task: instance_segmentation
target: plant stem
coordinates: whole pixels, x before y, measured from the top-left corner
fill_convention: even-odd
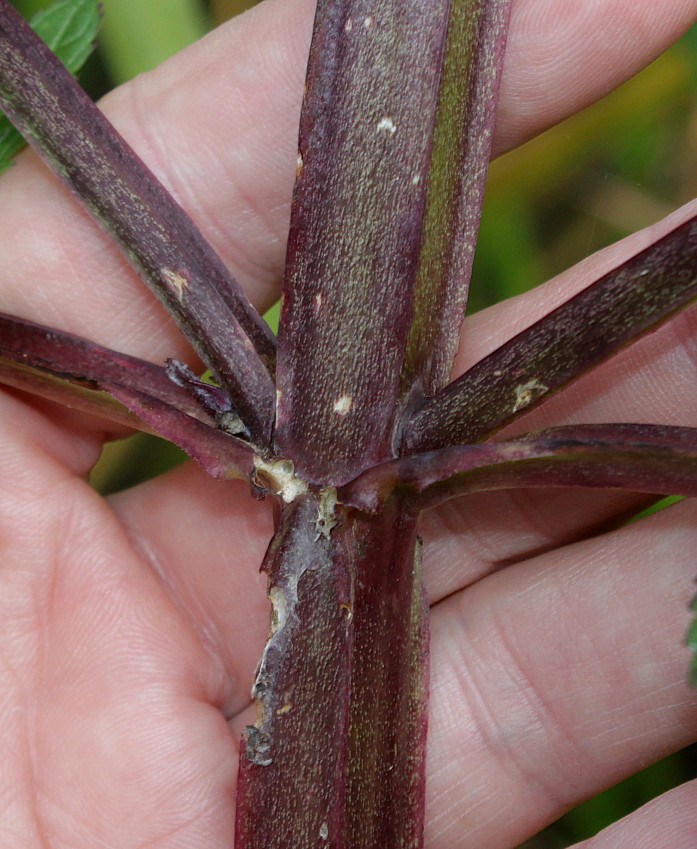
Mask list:
[[[259,710],[257,724],[249,729],[241,751],[236,838],[238,849],[306,849],[323,846],[356,849],[422,846],[426,711],[427,608],[423,600],[418,557],[414,558],[415,519],[392,500],[376,518],[340,508],[335,515],[325,494],[306,494],[285,509],[264,565],[269,578],[269,595],[274,607],[271,633],[252,688]]]

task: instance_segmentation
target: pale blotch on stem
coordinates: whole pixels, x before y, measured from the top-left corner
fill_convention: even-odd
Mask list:
[[[272,586],[268,592],[268,597],[271,602],[272,608],[271,635],[275,634],[285,626],[287,619],[287,599],[284,590],[278,586]]]
[[[377,129],[380,132],[384,132],[390,135],[394,135],[397,129],[396,125],[393,120],[390,116],[385,116],[378,122]]]
[[[284,701],[284,704],[280,707],[276,709],[276,715],[280,716],[286,714],[292,710],[292,703],[289,701]]]
[[[332,411],[341,416],[347,415],[351,409],[353,400],[350,395],[343,395],[334,402]]]
[[[171,291],[173,290],[178,300],[181,302],[185,291],[190,284],[190,281],[180,274],[179,274],[171,269],[164,268],[160,270],[162,276]]]
[[[337,525],[337,520],[335,516],[335,511],[337,503],[337,492],[335,487],[330,487],[323,490],[320,494],[316,524],[317,534],[315,538],[316,541],[323,537],[328,539],[332,530]]]
[[[255,469],[262,480],[268,483],[268,488],[281,497],[285,503],[291,503],[297,498],[308,491],[308,483],[295,476],[293,462],[286,459],[267,461],[257,455],[254,460]]]
[[[512,412],[515,412],[528,406],[533,401],[548,390],[549,387],[540,382],[536,377],[529,381],[516,387],[514,391],[515,395]]]

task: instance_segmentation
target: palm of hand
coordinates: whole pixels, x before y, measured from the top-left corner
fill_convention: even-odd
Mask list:
[[[270,507],[248,499],[244,484],[210,481],[190,465],[104,503],[83,481],[105,434],[102,425],[10,391],[0,396],[0,545],[2,549],[0,655],[0,736],[5,750],[0,778],[0,831],[7,846],[125,847],[230,846],[239,730],[247,722],[248,687],[266,630],[263,579],[255,573],[271,528]],[[629,495],[604,494],[591,500],[573,493],[482,495],[437,510],[425,519],[426,574],[433,607],[433,687],[427,846],[512,847],[579,799],[694,738],[697,709],[683,682],[682,616],[694,570],[694,507],[688,502],[644,523],[593,539],[589,535],[639,502]],[[282,191],[264,173],[268,161],[253,149],[257,133],[266,156],[276,140],[292,138],[296,103],[283,88],[267,89],[305,42],[309,1],[280,6],[271,3],[145,82],[112,97],[111,110],[156,168],[165,159],[139,124],[132,105],[159,101],[166,140],[167,106],[184,101],[194,85],[180,82],[192,65],[212,74],[224,51],[244,70],[260,60],[246,44],[253,32],[266,34],[264,76],[239,104],[251,123],[242,152],[224,153],[251,166],[221,190],[214,167],[205,177],[187,170],[179,141],[171,142],[180,171],[169,175],[176,192],[201,220],[222,219],[225,240],[235,229],[241,242],[226,246],[228,260],[243,267],[257,303],[264,304],[280,259],[272,234],[283,228]],[[40,318],[156,361],[184,345],[105,242],[29,155],[3,179],[2,231],[21,233],[3,260],[2,308],[38,318],[44,296],[64,277],[71,287]],[[690,322],[686,319],[584,380],[571,400],[560,397],[535,414],[539,423],[618,418],[685,422],[696,414],[689,398],[652,391],[653,376],[636,368],[639,357],[668,358],[671,370],[690,375]],[[637,249],[619,246],[514,307],[503,305],[469,321],[460,366],[505,337],[596,276],[595,270]],[[671,847],[693,846],[696,826],[688,816],[695,789],[688,786],[666,798],[640,820],[630,820],[597,846],[635,846],[639,827],[665,839],[668,821]],[[644,56],[695,16],[697,4],[674,2],[673,18],[663,10]],[[512,140],[551,118],[515,116],[515,98],[504,97],[502,137]],[[214,136],[231,137],[211,107],[224,72],[221,67],[197,103]],[[260,265],[252,267],[241,244],[248,239],[266,245]],[[251,127],[265,98],[273,100],[268,126]],[[253,189],[257,214],[250,225],[240,221]],[[37,233],[23,228],[39,209],[42,223]],[[552,97],[552,118],[571,106]],[[288,184],[291,158],[275,166]],[[294,63],[292,90],[301,78],[301,63]],[[519,13],[519,31],[536,4]],[[636,10],[636,21],[659,15]]]

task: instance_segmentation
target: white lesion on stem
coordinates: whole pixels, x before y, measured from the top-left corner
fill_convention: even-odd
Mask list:
[[[254,460],[254,468],[271,490],[281,497],[286,504],[291,504],[296,498],[308,492],[308,483],[295,475],[293,461],[283,459],[268,461],[258,456]]]
[[[392,117],[390,116],[385,116],[380,119],[377,126],[377,130],[380,132],[384,132],[391,136],[395,134],[397,127]]]
[[[335,400],[333,404],[333,412],[339,415],[343,416],[349,413],[353,404],[353,400],[350,395],[346,394]]]
[[[174,292],[175,295],[180,302],[182,301],[185,292],[191,283],[187,278],[171,269],[166,268],[162,268],[160,272],[169,289]]]
[[[337,521],[335,513],[337,502],[337,492],[335,487],[328,487],[320,493],[316,523],[317,534],[315,538],[316,541],[323,537],[328,539],[333,528],[337,525]]]
[[[550,388],[535,378],[515,387],[514,394],[514,403],[511,412],[515,412],[528,406],[535,400],[543,394]]]

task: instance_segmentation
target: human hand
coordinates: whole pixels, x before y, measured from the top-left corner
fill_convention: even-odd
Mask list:
[[[270,508],[249,499],[244,483],[211,481],[191,464],[104,502],[83,481],[111,427],[7,389],[0,397],[1,675],[0,737],[2,749],[0,829],[8,846],[230,846],[239,731],[248,722],[249,685],[267,630],[268,611],[258,567],[271,531]],[[523,493],[476,496],[442,508],[425,517],[426,576],[433,607],[433,679],[427,847],[513,847],[576,801],[695,738],[696,700],[684,685],[683,616],[693,577],[694,507],[688,502],[630,528],[585,540],[635,503],[631,496]],[[312,9],[310,0],[268,3],[106,100],[110,117],[201,225],[261,309],[276,297],[295,159],[295,137]],[[30,153],[1,179],[0,309],[66,329],[159,363],[167,356],[192,357],[177,331],[111,245]],[[577,108],[637,68],[697,16],[697,2],[665,2],[661,9],[609,0],[600,11],[590,2],[552,13],[541,0],[516,3],[498,130],[499,150]],[[674,375],[692,376],[690,349],[694,319],[688,316],[657,333],[529,416],[534,426],[572,421],[639,419],[691,424],[696,412]],[[542,289],[468,320],[460,369],[657,236],[645,233],[609,250]],[[637,828],[652,833],[651,846],[694,846],[693,789],[688,786],[622,826],[595,847],[638,846]]]

